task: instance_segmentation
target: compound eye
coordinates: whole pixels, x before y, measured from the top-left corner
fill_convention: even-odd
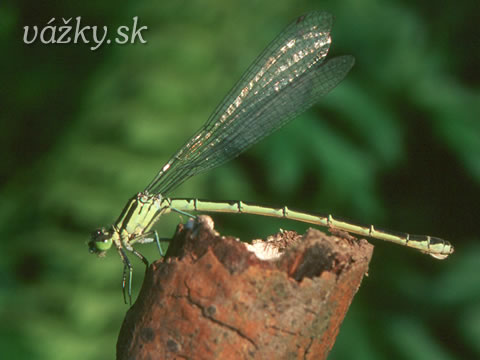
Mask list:
[[[101,228],[96,230],[91,233],[91,239],[94,241],[98,241],[103,242],[105,238],[106,239],[110,239],[112,237],[111,232],[105,229],[106,228]]]
[[[112,237],[110,233],[103,228],[101,228],[94,231],[91,235],[91,239],[88,245],[90,253],[95,253],[100,254],[104,252],[110,248],[112,244]]]

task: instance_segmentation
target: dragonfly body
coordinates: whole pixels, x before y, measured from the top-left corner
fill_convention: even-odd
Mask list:
[[[156,240],[160,250],[158,238],[151,228],[162,215],[172,211],[183,213],[195,211],[212,212],[247,213],[289,219],[338,229],[411,247],[440,259],[445,258],[454,251],[452,245],[446,241],[435,237],[383,231],[371,226],[363,226],[340,220],[330,215],[326,216],[314,215],[284,208],[273,208],[248,204],[240,201],[228,202],[216,202],[193,199],[172,199],[167,197],[172,190],[190,177],[218,166],[234,158],[251,146],[281,127],[314,104],[342,81],[354,64],[354,58],[350,55],[334,57],[325,61],[331,42],[330,32],[334,19],[328,12],[313,12],[298,18],[274,39],[252,64],[215,110],[207,121],[170,159],[161,169],[144,191],[137,194],[128,202],[117,221],[111,227],[95,230],[89,245],[90,252],[102,255],[114,244],[124,264],[123,285],[124,295],[128,273],[128,293],[131,298],[132,266],[125,251],[133,253],[148,266],[148,261],[132,246],[137,243],[147,243]]]
[[[210,201],[195,199],[164,198],[160,195],[150,195],[146,193],[137,193],[127,204],[119,218],[109,231],[103,230],[103,235],[107,235],[104,240],[105,247],[110,248],[114,242],[117,248],[125,248],[130,251],[134,248],[131,246],[137,242],[152,242],[145,236],[150,234],[153,226],[161,216],[173,211],[182,212],[214,212],[238,214],[242,213],[280,218],[308,223],[344,231],[364,236],[391,242],[413,248],[439,259],[443,259],[453,252],[453,248],[449,242],[439,238],[426,235],[414,235],[406,233],[388,231],[380,229],[372,225],[360,225],[337,218],[332,215],[320,215],[292,210],[287,207],[276,208],[251,204],[241,201]]]

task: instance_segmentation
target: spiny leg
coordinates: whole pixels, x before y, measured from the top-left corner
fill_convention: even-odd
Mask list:
[[[129,245],[127,249],[127,250],[131,252],[136,256],[144,263],[146,267],[146,272],[148,269],[149,263],[145,256],[144,256],[132,247]],[[131,306],[131,297],[132,277],[132,272],[133,268],[130,263],[129,270],[130,270],[129,283],[129,287],[128,291],[130,303]]]
[[[131,307],[132,301],[132,285],[133,271],[133,267],[125,252],[124,248],[118,248],[121,257],[124,264],[124,267],[122,281],[122,286],[125,305],[127,301],[125,292],[127,276],[127,268],[128,270],[128,293],[129,303]],[[147,259],[140,253],[132,247],[126,249],[131,252],[136,256],[146,265],[146,269],[148,269],[149,264]]]
[[[131,288],[133,271],[133,267],[130,262],[123,248],[119,248],[118,250],[121,257],[122,261],[124,264],[124,266],[122,278],[122,288],[124,300],[124,303],[127,304],[127,300],[125,290],[126,286],[127,274],[127,268],[128,270],[128,289],[129,303],[131,306]]]
[[[136,250],[133,248],[132,248],[128,251],[130,251],[136,256],[145,264],[147,269],[148,269],[149,263],[145,256],[144,256]]]
[[[154,233],[156,243],[161,257],[163,258],[164,256],[163,250],[162,250],[159,238],[157,231],[152,232]]]
[[[198,217],[189,213],[172,207],[170,207],[171,211],[177,212],[178,213],[182,215],[184,215],[190,218],[195,219]]]
[[[160,240],[160,239],[156,230],[154,230],[137,237],[136,242],[140,243],[141,244],[147,244],[152,242],[155,241],[161,257],[164,257],[164,253],[161,247]],[[170,241],[170,239],[166,238],[162,238],[163,241]],[[153,239],[148,237],[152,235],[155,237]]]

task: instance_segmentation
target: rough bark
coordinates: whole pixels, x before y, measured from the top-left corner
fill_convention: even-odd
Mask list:
[[[203,215],[198,222],[179,226],[165,259],[153,263],[147,271],[142,289],[136,302],[128,312],[122,326],[117,345],[117,359],[325,359],[333,345],[341,323],[368,267],[373,248],[366,240],[358,240],[344,232],[329,236],[315,229],[309,229],[303,236],[287,231],[248,246],[234,238],[221,236],[213,230],[213,220]]]

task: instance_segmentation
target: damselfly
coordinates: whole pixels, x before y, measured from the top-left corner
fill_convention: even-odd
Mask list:
[[[236,157],[252,145],[267,136],[310,107],[342,81],[354,64],[354,58],[348,55],[335,57],[325,61],[331,42],[330,30],[334,19],[328,12],[312,12],[298,18],[274,39],[252,64],[216,109],[205,124],[184,144],[161,169],[144,191],[137,194],[128,202],[117,221],[111,227],[95,230],[89,245],[90,252],[102,255],[114,244],[124,264],[123,279],[123,295],[126,302],[125,290],[128,277],[128,295],[131,303],[131,284],[133,268],[125,251],[132,252],[148,266],[148,261],[132,246],[137,243],[146,243],[156,241],[161,253],[158,237],[152,228],[162,215],[173,211],[183,213],[194,211],[207,212],[245,213],[290,219],[337,229],[365,236],[388,241],[413,248],[442,260],[453,252],[453,246],[448,242],[436,237],[389,232],[371,226],[363,226],[340,220],[330,215],[325,216],[313,215],[284,208],[273,208],[247,204],[241,201],[229,202],[202,201],[195,199],[175,199],[166,197],[168,193],[190,177],[218,166]]]

